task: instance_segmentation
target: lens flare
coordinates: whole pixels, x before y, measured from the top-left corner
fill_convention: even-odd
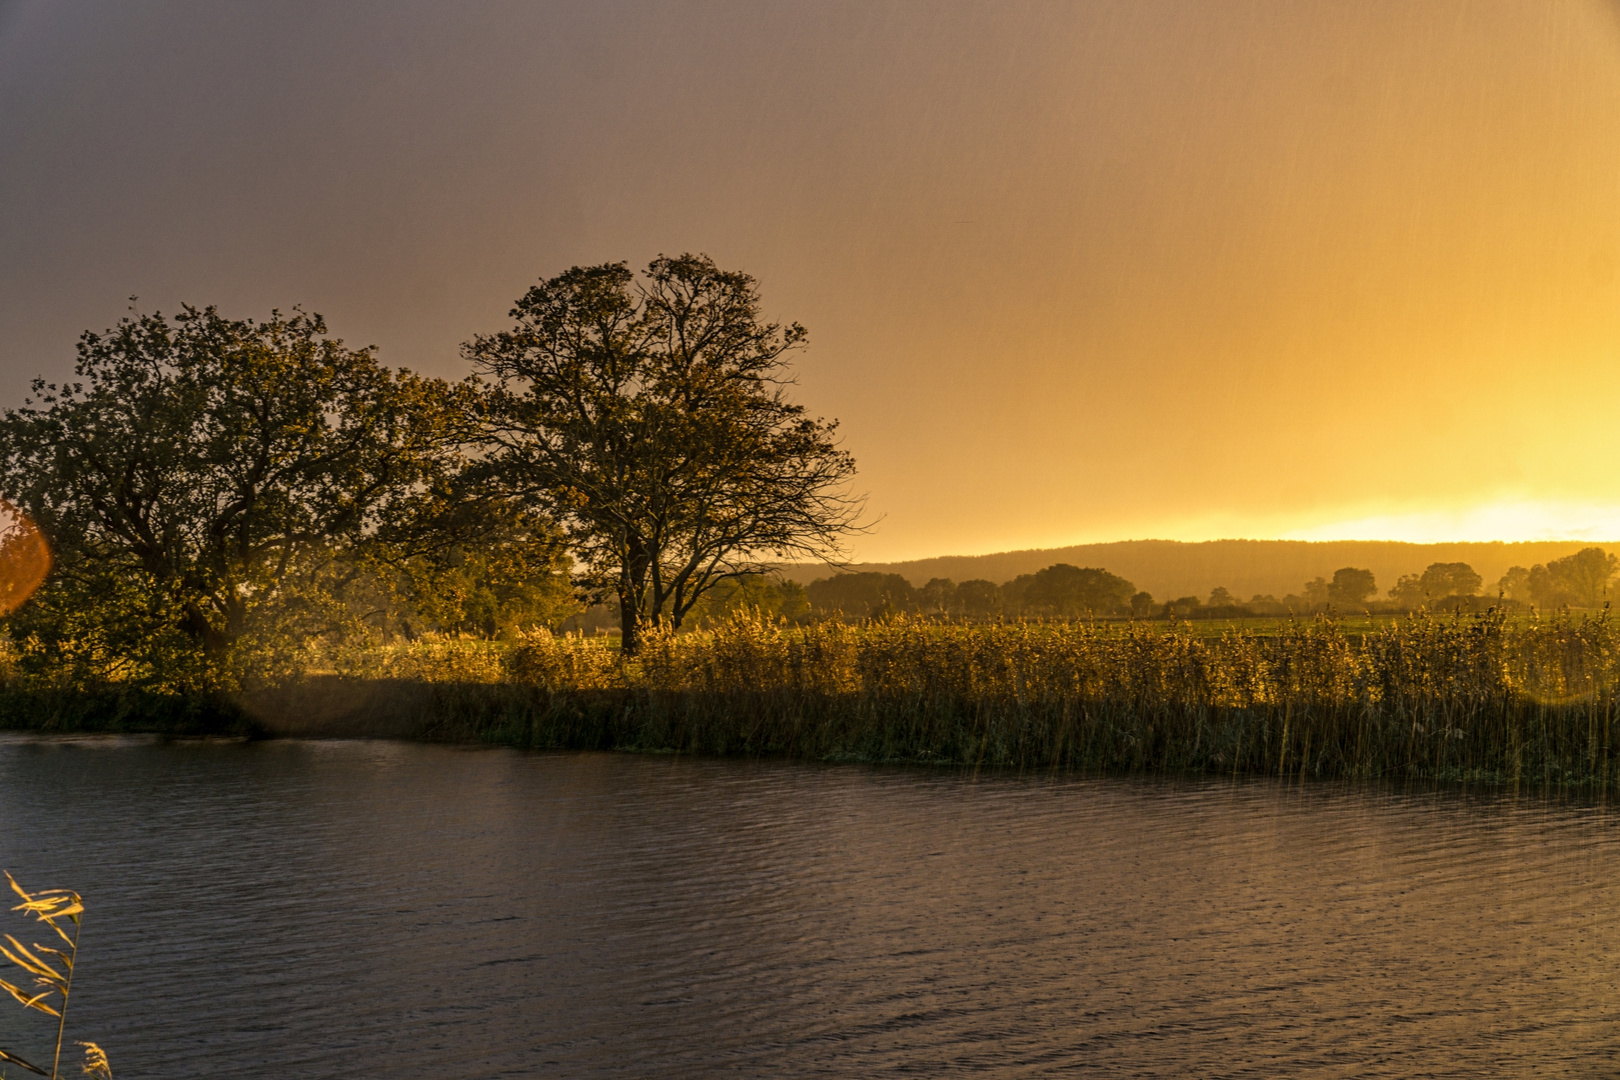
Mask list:
[[[37,589],[47,576],[52,564],[50,549],[45,537],[29,518],[14,506],[0,499],[0,615],[10,614],[22,605]]]

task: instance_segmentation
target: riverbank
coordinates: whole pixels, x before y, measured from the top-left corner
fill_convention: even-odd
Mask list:
[[[743,618],[710,632],[654,639],[634,662],[595,640],[537,635],[508,650],[477,643],[429,642],[367,655],[258,693],[197,701],[111,688],[91,693],[11,687],[0,693],[0,727],[47,732],[144,731],[176,735],[397,739],[495,744],[536,749],[607,749],[861,761],[901,761],[1132,773],[1269,774],[1332,778],[1389,777],[1620,788],[1614,728],[1620,673],[1620,637],[1605,616],[1526,622],[1487,616],[1412,619],[1376,632],[1351,635],[1329,620],[1294,624],[1271,636],[1234,632],[1215,639],[1186,629],[1019,624],[962,627],[916,622],[794,628]]]

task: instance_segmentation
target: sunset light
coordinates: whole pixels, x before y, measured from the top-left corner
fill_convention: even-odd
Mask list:
[[[986,1077],[1528,1078],[1612,1075],[1620,1042],[1620,80],[1620,0],[0,0],[0,866],[17,901],[1,920],[0,1077],[624,1078]]]
[[[378,343],[385,362],[459,378],[461,343],[501,318],[525,282],[580,264],[698,250],[759,279],[768,315],[809,328],[798,393],[815,414],[837,418],[877,527],[852,539],[856,559],[878,561],[1138,537],[1377,535],[1383,537],[1569,536],[1620,540],[1609,515],[1575,509],[1620,505],[1620,148],[1620,16],[1609,2],[1215,5],[1165,2],[939,6],[924,25],[884,7],[772,5],[737,19],[705,6],[649,9],[626,31],[609,7],[511,8],[474,20],[428,4],[400,5],[384,49],[360,17],[284,20],[211,10],[171,26],[117,6],[101,9],[93,33],[52,5],[19,5],[0,15],[0,85],[15,103],[0,114],[0,198],[18,211],[0,242],[0,392],[16,400],[33,374],[65,375],[78,332],[114,320],[131,293],[148,309],[199,301],[251,312],[303,303],[350,343]],[[212,88],[200,94],[155,74],[184,64]],[[1559,504],[1546,514],[1476,510],[1503,502]],[[74,96],[43,87],[118,87]]]
[[[1449,541],[1484,541],[1607,540],[1620,535],[1620,505],[1589,504],[1522,500],[1499,502],[1455,509],[1427,509],[1377,513],[1284,531],[1281,538],[1301,540],[1386,539],[1420,543],[1439,543]]]

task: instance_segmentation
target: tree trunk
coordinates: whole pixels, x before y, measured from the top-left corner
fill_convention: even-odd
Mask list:
[[[183,606],[182,628],[193,641],[202,646],[205,653],[210,659],[219,660],[227,654],[233,641],[234,637],[215,628],[197,603],[193,601],[187,601]]]
[[[646,545],[639,536],[631,535],[626,545],[627,550],[622,562],[617,590],[620,603],[621,637],[621,650],[625,657],[635,656],[640,650],[643,625],[643,608],[646,598],[647,582],[651,561]]]
[[[640,647],[641,616],[638,603],[639,597],[631,591],[621,588],[618,593],[620,604],[621,638],[621,650],[624,656],[629,657],[636,655]]]

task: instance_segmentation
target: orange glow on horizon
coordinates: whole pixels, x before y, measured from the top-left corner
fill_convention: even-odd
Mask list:
[[[280,22],[228,8],[206,20],[112,4],[87,20],[60,5],[23,5],[0,21],[0,145],[21,147],[0,171],[0,204],[18,207],[0,236],[0,405],[21,402],[31,377],[68,378],[77,335],[113,324],[133,293],[145,308],[210,303],[241,317],[300,304],[391,364],[458,379],[467,373],[460,344],[506,325],[510,304],[538,279],[577,266],[693,250],[758,279],[765,315],[809,328],[792,396],[816,415],[837,418],[877,528],[852,540],[854,560],[877,561],[1144,537],[1476,538],[1620,536],[1620,7],[1611,0],[1375,0],[1248,4],[1139,0],[1003,5],[944,0],[923,7],[802,2],[708,6],[520,5],[469,11],[404,0],[386,10],[339,4]]]

